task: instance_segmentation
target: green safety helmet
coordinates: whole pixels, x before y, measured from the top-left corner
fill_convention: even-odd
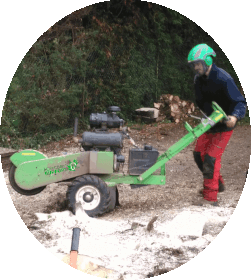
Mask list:
[[[188,57],[188,62],[193,68],[194,66],[194,62],[201,62],[203,66],[204,70],[204,74],[207,71],[209,66],[212,65],[213,61],[212,56],[216,58],[216,54],[213,49],[206,44],[200,44],[198,45],[197,45],[189,52]]]

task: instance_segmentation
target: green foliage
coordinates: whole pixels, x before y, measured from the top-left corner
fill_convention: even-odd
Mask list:
[[[1,144],[2,147],[6,147],[8,148],[10,147],[14,149],[27,149],[25,148],[32,149],[37,149],[46,144],[52,141],[58,141],[69,135],[73,134],[73,130],[71,127],[70,129],[66,129],[58,131],[54,131],[47,133],[43,134],[39,134],[37,133],[33,136],[21,138],[22,137],[16,137],[18,134],[10,138],[9,136],[11,136],[11,132],[10,135],[6,134],[2,134],[2,136],[0,140]],[[11,139],[11,141],[8,140]]]
[[[249,111],[247,108],[246,112],[245,117],[241,120],[237,122],[237,125],[250,125],[250,118]]]
[[[187,55],[191,48],[199,43],[208,43],[217,53],[216,63],[232,75],[239,87],[238,78],[231,64],[220,48],[207,33],[190,20],[173,10],[143,1],[124,1],[114,0],[97,4],[81,9],[62,19],[41,36],[28,52],[20,64],[9,87],[5,102],[0,130],[0,146],[17,145],[22,138],[26,147],[32,147],[59,137],[57,133],[65,129],[72,129],[75,116],[80,118],[81,129],[86,127],[90,113],[104,111],[108,106],[115,105],[121,107],[120,116],[126,120],[132,120],[135,109],[143,106],[150,107],[156,102],[162,94],[170,93],[184,99],[194,101],[193,82],[193,75],[187,65]]]

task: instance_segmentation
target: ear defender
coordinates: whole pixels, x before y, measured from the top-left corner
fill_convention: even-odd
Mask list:
[[[213,60],[211,56],[207,56],[204,61],[206,62],[204,63],[208,66],[212,65],[213,61]]]

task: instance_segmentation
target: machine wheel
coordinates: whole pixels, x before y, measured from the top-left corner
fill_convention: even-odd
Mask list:
[[[76,204],[80,204],[82,208],[87,214],[88,216],[93,217],[101,215],[107,212],[111,211],[115,208],[116,198],[116,189],[107,187],[104,181],[102,181],[99,177],[92,175],[85,175],[76,178],[68,188],[67,195],[68,200],[73,213],[76,214]]]
[[[14,177],[16,169],[16,166],[12,164],[9,170],[9,180],[11,185],[14,190],[20,194],[28,196],[36,195],[37,194],[44,190],[47,187],[45,186],[44,186],[30,190],[25,190],[19,187],[16,182]]]

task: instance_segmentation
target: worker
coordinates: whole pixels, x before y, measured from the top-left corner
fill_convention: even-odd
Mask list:
[[[202,196],[193,201],[193,205],[203,206],[208,205],[218,206],[217,194],[225,189],[224,181],[220,173],[221,165],[221,159],[224,151],[232,135],[237,122],[245,117],[246,109],[246,103],[245,99],[238,89],[232,77],[224,70],[216,66],[213,62],[213,57],[216,57],[214,50],[206,44],[198,44],[189,52],[188,59],[189,64],[195,72],[194,83],[196,104],[208,117],[213,112],[212,105],[212,101],[215,101],[224,111],[228,115],[228,120],[219,122],[208,131],[199,137],[197,140],[194,152],[194,160],[201,171],[204,179],[203,188],[200,192]]]

